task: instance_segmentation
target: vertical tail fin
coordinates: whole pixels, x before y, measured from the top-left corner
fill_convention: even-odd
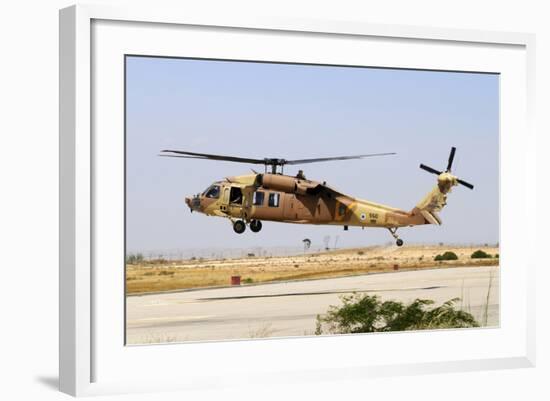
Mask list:
[[[430,224],[440,225],[443,223],[437,213],[447,204],[447,195],[451,190],[452,187],[458,185],[457,178],[448,173],[441,173],[438,178],[438,182],[436,186],[417,204],[415,208]]]

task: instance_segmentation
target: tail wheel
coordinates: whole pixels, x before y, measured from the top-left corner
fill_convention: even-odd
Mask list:
[[[262,224],[261,221],[257,220],[252,220],[250,223],[250,227],[251,231],[255,232],[255,233],[259,232],[262,228]]]
[[[395,240],[396,238],[396,244],[399,248],[400,247],[404,244],[403,240],[399,238],[400,237],[396,234],[397,228],[398,227],[390,227],[388,229]]]
[[[243,234],[246,228],[246,224],[242,220],[238,220],[233,223],[233,227],[234,231],[238,234]]]

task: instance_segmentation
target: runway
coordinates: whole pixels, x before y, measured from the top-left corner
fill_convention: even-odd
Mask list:
[[[491,266],[435,269],[361,275],[337,278],[186,291],[171,293],[127,296],[127,344],[137,344],[251,338],[314,335],[316,315],[325,313],[330,305],[340,305],[339,296],[356,292],[379,295],[383,299],[391,299],[406,302],[419,298],[430,299],[439,304],[455,297],[461,298],[457,305],[470,312],[478,321],[482,318],[489,294],[488,326],[499,326],[499,267]]]

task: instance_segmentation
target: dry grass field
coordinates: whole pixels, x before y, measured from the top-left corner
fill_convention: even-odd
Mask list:
[[[476,266],[499,265],[498,247],[477,246],[467,247],[427,245],[423,246],[406,246],[399,248],[392,246],[380,246],[338,250],[301,255],[278,257],[251,257],[236,259],[202,259],[173,261],[161,260],[146,261],[135,264],[126,264],[126,279],[127,293],[132,294],[205,287],[230,285],[231,276],[241,276],[242,286],[262,282],[323,278],[388,271],[427,268],[442,268],[462,266]],[[451,250],[458,256],[458,260],[446,261],[434,261],[435,256]],[[479,248],[493,257],[482,259],[471,259],[471,254]]]

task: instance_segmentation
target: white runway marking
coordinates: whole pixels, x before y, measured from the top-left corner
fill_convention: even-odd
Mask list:
[[[194,320],[202,320],[212,318],[216,316],[214,315],[204,315],[200,316],[189,316],[165,317],[156,317],[144,318],[135,320],[135,322],[149,322],[153,321],[164,322],[176,322]]]

